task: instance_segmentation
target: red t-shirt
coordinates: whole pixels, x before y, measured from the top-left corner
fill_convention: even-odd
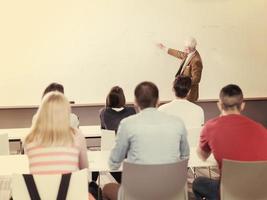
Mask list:
[[[267,160],[267,129],[261,125],[250,119],[244,116],[240,115],[232,114],[233,115],[222,116],[218,117],[207,122],[204,127],[201,134],[200,139],[200,147],[203,151],[207,152],[212,152],[219,165],[220,170],[222,166],[222,159],[227,159],[241,161],[260,161]]]

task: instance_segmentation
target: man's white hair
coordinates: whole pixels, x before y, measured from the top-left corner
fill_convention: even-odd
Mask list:
[[[186,46],[184,47],[188,47],[194,49],[196,48],[197,42],[195,38],[193,37],[188,37],[185,41],[184,45]]]

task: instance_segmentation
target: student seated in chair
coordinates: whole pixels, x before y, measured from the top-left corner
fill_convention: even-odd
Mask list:
[[[176,98],[170,102],[163,105],[158,108],[159,110],[168,114],[174,115],[180,117],[183,121],[184,122],[187,129],[193,128],[197,128],[201,127],[204,123],[204,112],[202,108],[194,103],[190,102],[186,98],[190,90],[192,81],[190,77],[184,76],[178,75],[180,76],[177,76],[173,83],[173,90],[175,94]]]
[[[136,114],[134,107],[128,107],[125,105],[126,101],[124,93],[122,88],[118,86],[113,86],[115,87],[112,87],[106,99],[106,104],[105,108],[101,109],[100,114],[101,129],[114,130],[116,133],[121,120],[129,116]],[[121,172],[111,172],[111,174],[118,183],[121,183]],[[95,181],[97,180],[99,173],[97,172],[92,172],[92,180]]]
[[[101,109],[100,113],[101,129],[114,130],[117,132],[118,127],[121,120],[136,113],[134,107],[127,107],[126,105],[126,101],[124,93],[122,88],[118,86],[113,86],[115,87],[112,87],[106,99],[106,104],[105,108]]]
[[[262,125],[242,115],[241,112],[244,108],[245,104],[243,101],[243,93],[239,86],[231,84],[222,88],[220,92],[220,96],[218,104],[217,104],[221,114],[220,116],[210,120],[205,124],[200,137],[200,141],[198,149],[198,155],[205,161],[210,155],[212,153],[217,161],[220,169],[222,168],[222,160],[225,159],[240,161],[267,161],[267,131]],[[215,180],[205,177],[197,177],[193,183],[193,191],[197,200],[203,199],[214,200],[219,199],[219,180]]]
[[[150,82],[143,82],[138,84],[135,90],[135,102],[140,111],[138,114],[129,117],[122,120],[118,128],[116,144],[111,153],[109,160],[110,169],[115,170],[119,169],[121,164],[127,154],[127,162],[141,164],[161,164],[172,163],[189,157],[189,148],[187,140],[187,132],[183,123],[179,118],[164,113],[157,110],[159,96],[159,92],[157,86]],[[103,190],[103,197],[109,200],[117,200],[118,192],[121,185],[112,183],[106,185]]]
[[[54,83],[49,84],[45,89],[43,93],[42,98],[48,93],[53,91],[57,91],[63,94],[64,94],[64,89],[63,85],[62,85],[58,83],[52,82]],[[70,121],[71,127],[75,128],[79,128],[79,119],[75,114],[71,112],[70,115]],[[35,119],[35,114],[33,117],[33,122]],[[73,104],[73,101],[72,102]]]
[[[63,94],[59,92],[49,92],[43,97],[42,102],[38,110],[29,135],[26,137],[24,149],[29,159],[29,169],[32,174],[62,174],[69,173],[81,169],[88,168],[87,150],[84,136],[77,129],[73,129],[70,125],[70,106],[69,102]],[[89,199],[94,199],[91,195]]]

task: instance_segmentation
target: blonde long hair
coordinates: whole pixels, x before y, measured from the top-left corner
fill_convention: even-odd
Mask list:
[[[39,108],[37,112],[35,120],[33,122],[29,135],[26,137],[25,142],[26,144],[33,143],[43,146],[69,146],[73,145],[74,141],[74,130],[70,126],[70,106],[68,101],[66,97],[62,93],[58,92],[50,92],[45,95]]]

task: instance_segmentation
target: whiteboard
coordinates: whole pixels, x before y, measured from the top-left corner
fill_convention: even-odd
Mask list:
[[[194,36],[198,41],[197,48],[202,56],[204,68],[200,88],[200,99],[210,99],[217,98],[220,88],[229,83],[236,83],[240,85],[246,97],[267,97],[267,83],[266,79],[267,71],[267,25],[266,0],[164,0],[56,0],[11,0],[1,0],[0,5],[0,72],[1,76],[0,87],[1,94],[0,106],[38,105],[44,88],[51,82],[58,82],[64,85],[66,94],[69,99],[79,104],[96,103],[104,103],[106,95],[112,86],[119,85],[124,89],[128,103],[133,101],[133,89],[140,82],[146,80],[155,82],[160,90],[160,100],[169,100],[173,98],[172,85],[173,78],[179,67],[180,61],[168,55],[156,47],[156,43],[161,42],[171,48],[183,49],[183,40],[188,36]]]

